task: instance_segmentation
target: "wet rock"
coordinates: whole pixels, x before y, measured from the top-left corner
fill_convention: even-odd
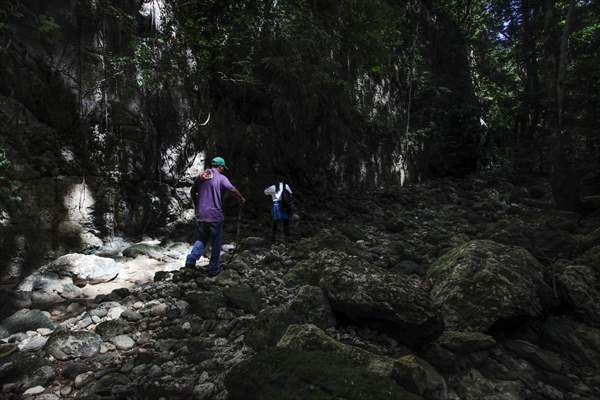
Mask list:
[[[45,348],[49,353],[57,359],[62,360],[81,357],[82,358],[88,358],[93,356],[98,353],[102,342],[101,337],[93,333],[84,331],[75,332],[55,331],[49,338]]]
[[[549,306],[552,295],[551,289],[543,280],[543,267],[525,249],[503,245],[490,241],[472,241],[454,249],[435,262],[429,270],[427,276],[433,284],[431,295],[434,303],[441,308],[445,323],[451,329],[467,331],[487,331],[496,321],[526,316],[537,316],[541,314],[545,306]]]
[[[443,324],[440,316],[430,300],[428,293],[423,290],[419,280],[369,267],[349,257],[340,259],[338,255],[338,259],[324,270],[321,279],[320,284],[333,309],[342,314],[347,318],[356,323],[378,328],[390,333],[399,342],[411,345],[428,342],[438,336],[443,331]]]
[[[105,321],[97,325],[95,330],[102,338],[107,339],[121,334],[127,331],[130,325],[123,319],[119,318],[119,319]]]
[[[9,334],[42,328],[54,329],[55,327],[54,323],[49,319],[48,313],[38,310],[23,309],[18,311],[2,321],[0,325],[0,330],[4,329]]]
[[[600,273],[587,266],[567,266],[559,277],[558,281],[562,289],[563,295],[567,303],[572,306],[578,316],[591,325],[600,327]]]

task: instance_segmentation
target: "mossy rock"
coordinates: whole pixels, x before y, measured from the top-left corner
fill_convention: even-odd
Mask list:
[[[473,352],[485,350],[494,346],[496,342],[493,337],[480,332],[458,331],[445,331],[436,341],[436,343],[447,349],[460,354],[468,354]]]
[[[378,355],[357,347],[344,344],[327,335],[324,331],[312,324],[298,325],[294,324],[289,326],[286,332],[277,344],[277,347],[298,351],[318,351],[333,352],[349,358],[368,371],[375,374],[387,377],[391,376],[395,360],[389,357]]]
[[[159,259],[162,257],[162,250],[159,246],[155,245],[146,244],[140,243],[141,244],[136,244],[129,247],[123,250],[123,256],[131,258],[135,258],[142,255],[152,258]]]
[[[331,265],[338,266],[347,264],[351,260],[347,255],[342,252],[329,250],[322,250],[317,253],[313,253],[310,258],[300,262],[290,269],[284,276],[284,280],[289,284],[295,286],[307,285],[318,286],[324,269]]]
[[[347,356],[331,352],[315,351],[296,351],[278,348],[272,348],[257,355],[253,358],[234,367],[226,378],[225,384],[232,400],[332,400],[336,399],[355,400],[369,399],[374,400],[386,399],[409,400],[417,400],[422,398],[408,392],[391,379],[367,371],[360,365]]]
[[[486,240],[474,240],[457,247],[438,259],[429,269],[427,276],[432,285],[431,296],[435,305],[441,308],[444,321],[449,330],[486,332],[497,321],[526,317],[535,317],[541,315],[544,310],[556,305],[552,290],[544,280],[543,266],[525,249],[514,246],[509,246]]]

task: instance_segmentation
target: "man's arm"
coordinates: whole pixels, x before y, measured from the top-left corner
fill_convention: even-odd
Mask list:
[[[246,200],[239,191],[238,189],[234,188],[230,190],[230,192],[242,206],[243,205],[246,203]]]

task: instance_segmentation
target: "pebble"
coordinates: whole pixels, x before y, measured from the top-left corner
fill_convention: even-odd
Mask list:
[[[40,336],[36,337],[35,337],[28,341],[23,344],[20,348],[21,351],[33,351],[41,349],[46,343],[48,339],[47,337]]]
[[[80,329],[84,329],[91,325],[93,322],[91,317],[87,316],[81,320],[77,323],[77,327]]]
[[[91,318],[94,324],[97,324],[101,322],[102,320],[99,316],[95,315],[94,314]]]
[[[214,391],[215,387],[216,386],[212,383],[206,383],[195,386],[193,392],[193,399],[196,400],[204,400],[210,398]]]
[[[134,308],[139,309],[143,307],[144,305],[144,303],[140,301],[136,302],[133,305]]]
[[[142,319],[142,315],[138,312],[130,310],[125,310],[121,315],[121,317],[128,321],[138,321]]]
[[[109,310],[107,314],[107,317],[110,319],[118,319],[125,310],[125,308],[121,306],[117,306],[119,307],[114,307]]]
[[[159,304],[154,306],[150,309],[150,313],[155,316],[162,316],[166,315],[169,309],[169,307],[165,304]]]
[[[115,345],[117,349],[122,350],[128,350],[132,348],[135,344],[134,340],[129,336],[127,335],[119,335],[110,339],[111,342]]]
[[[57,400],[61,399],[55,394],[50,393],[48,394],[44,394],[37,396],[36,396],[35,400]]]
[[[53,331],[52,329],[44,328],[39,328],[35,331],[41,335],[43,336],[47,336],[51,334]]]
[[[60,391],[61,396],[68,396],[72,391],[72,387],[68,385],[67,386],[63,386]]]
[[[111,343],[107,342],[103,342],[100,346],[100,348],[99,352],[102,354],[104,354],[108,352],[108,351],[112,351],[116,349],[116,346]]]
[[[23,395],[27,396],[28,395],[37,395],[43,393],[45,390],[45,388],[41,386],[36,386],[31,388],[30,388],[23,392]]]
[[[186,322],[182,324],[182,329],[187,332],[188,331],[192,330],[190,329],[192,328],[190,323],[188,322]]]
[[[93,372],[89,371],[84,373],[83,373],[76,376],[74,383],[75,388],[80,388],[93,376]]]

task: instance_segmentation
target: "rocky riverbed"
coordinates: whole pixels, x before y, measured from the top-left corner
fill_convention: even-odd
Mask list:
[[[67,255],[52,262],[24,280],[12,300],[20,309],[0,323],[0,396],[9,399],[49,399],[70,398],[101,399],[414,399],[492,400],[595,399],[600,397],[600,213],[583,215],[550,209],[546,184],[542,181],[517,185],[495,177],[482,175],[462,180],[444,180],[415,186],[304,201],[300,206],[294,239],[286,244],[268,242],[260,237],[264,220],[248,220],[242,231],[248,233],[235,250],[229,245],[223,255],[223,273],[209,279],[201,263],[195,268],[181,268],[189,244],[165,241],[97,250],[95,255]]]

